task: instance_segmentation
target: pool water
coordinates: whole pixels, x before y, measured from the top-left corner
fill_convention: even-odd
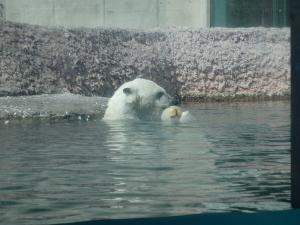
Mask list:
[[[223,103],[215,103],[184,105],[196,119],[192,124],[174,124],[152,121],[103,122],[98,116],[46,120],[38,118],[11,120],[0,120],[0,224],[49,224],[71,222],[105,218],[124,218],[180,215],[207,212],[230,212],[234,211],[253,212],[264,210],[278,210],[290,208],[290,101],[271,102]]]

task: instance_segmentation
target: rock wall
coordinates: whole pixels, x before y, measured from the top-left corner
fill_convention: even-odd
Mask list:
[[[5,7],[4,0],[0,0],[0,20],[4,20],[5,18]]]
[[[178,29],[144,31],[115,29],[75,29],[51,28],[0,21],[0,96],[30,95],[48,93],[59,93],[68,92],[90,96],[95,95],[109,97],[121,84],[138,76],[153,80],[165,88],[172,95],[177,94],[184,99],[193,101],[212,100],[282,97],[288,97],[290,93],[290,30],[286,28],[254,28],[232,29],[226,28],[194,29]]]

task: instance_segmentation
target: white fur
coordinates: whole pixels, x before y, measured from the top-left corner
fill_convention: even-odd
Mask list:
[[[162,110],[170,105],[171,99],[164,89],[152,81],[140,78],[135,79],[135,80],[125,83],[120,87],[116,91],[108,103],[108,109],[107,107],[103,120],[112,120],[135,119],[157,119],[160,117]]]
[[[189,111],[184,111],[181,116],[179,121],[182,123],[189,123],[194,121],[195,119],[191,114]]]

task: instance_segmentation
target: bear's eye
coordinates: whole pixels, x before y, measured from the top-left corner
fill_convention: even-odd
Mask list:
[[[132,91],[130,88],[124,88],[123,91],[124,94],[129,95],[133,92]]]
[[[159,92],[156,94],[156,98],[159,99],[164,95],[164,92]]]

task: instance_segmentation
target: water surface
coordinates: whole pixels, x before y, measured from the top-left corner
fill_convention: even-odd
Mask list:
[[[14,119],[6,113],[0,123],[0,224],[48,224],[106,218],[123,218],[179,215],[206,212],[229,212],[233,211],[254,212],[262,210],[278,210],[290,208],[290,102],[286,101],[275,102],[220,103],[185,105],[195,117],[196,121],[190,124],[172,124],[155,121],[103,122],[93,109],[87,114],[83,111],[71,118],[41,120],[39,114],[33,113],[29,119]],[[91,103],[88,101],[82,105]]]

